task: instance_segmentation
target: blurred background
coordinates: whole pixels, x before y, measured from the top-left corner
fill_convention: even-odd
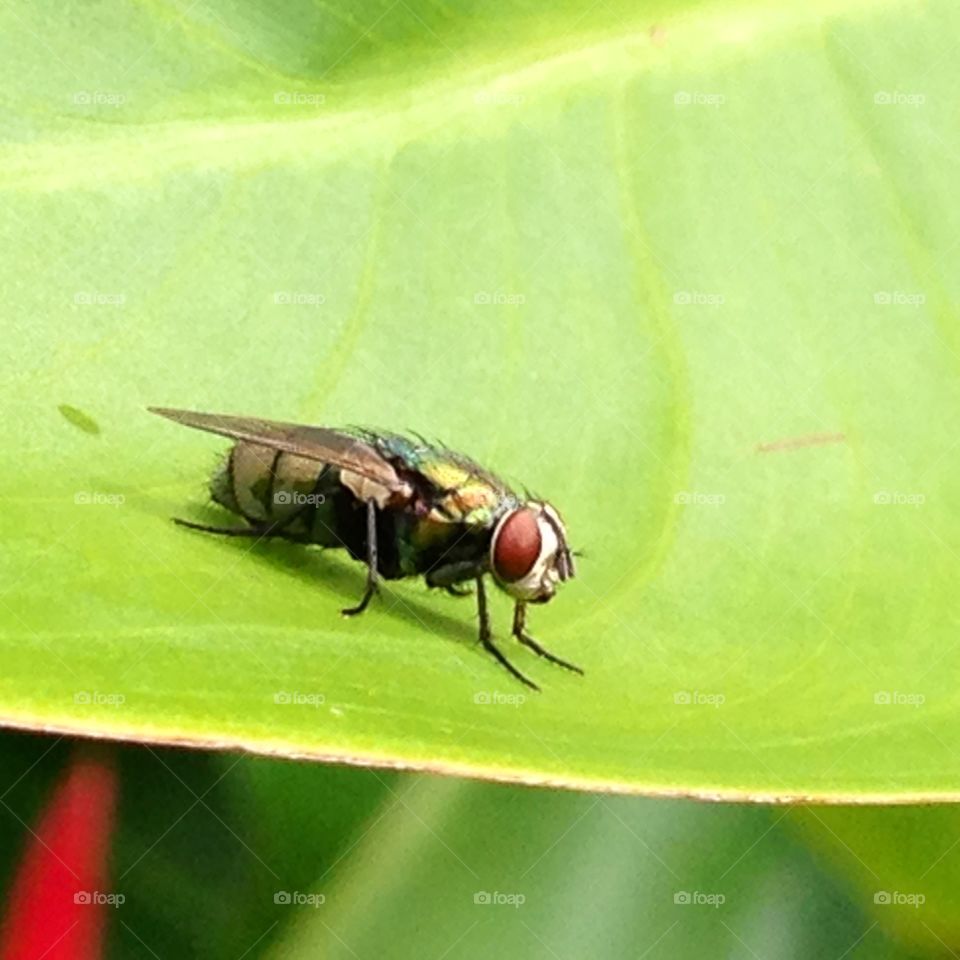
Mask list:
[[[435,777],[135,746],[95,746],[66,739],[10,734],[2,740],[2,878],[7,894],[31,854],[51,876],[98,887],[80,904],[59,904],[49,881],[28,891],[38,923],[34,957],[356,958],[482,958],[506,953],[534,958],[830,958],[948,957],[955,954],[959,820],[953,808],[788,808],[647,799],[547,791]],[[109,834],[106,870],[94,881],[73,872],[84,859],[75,838],[53,837],[43,822],[70,766],[85,763],[115,772],[116,816]],[[111,791],[89,786],[70,795],[83,823],[93,823]],[[103,917],[104,952],[92,940],[81,950],[79,933],[97,910]],[[11,908],[25,909],[8,895],[3,956],[25,957],[12,929]]]

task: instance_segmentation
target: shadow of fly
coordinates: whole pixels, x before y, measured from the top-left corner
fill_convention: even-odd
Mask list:
[[[344,549],[367,566],[366,589],[357,604],[342,611],[348,617],[365,611],[380,581],[423,575],[427,585],[460,596],[471,595],[470,584],[475,585],[481,645],[516,678],[532,689],[540,688],[514,666],[493,641],[485,589],[486,574],[515,601],[512,636],[540,656],[580,675],[581,668],[549,652],[526,632],[526,606],[550,601],[559,583],[575,576],[574,562],[560,515],[548,502],[518,497],[499,478],[465,456],[415,437],[356,429],[340,430],[257,419],[153,407],[148,409],[177,423],[230,438],[235,442],[209,484],[213,500],[244,520],[245,526],[221,527],[175,519],[181,526],[227,536],[273,538]]]

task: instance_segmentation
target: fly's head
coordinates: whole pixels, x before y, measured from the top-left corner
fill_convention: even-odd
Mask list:
[[[522,602],[545,603],[554,596],[557,584],[573,577],[575,572],[571,551],[567,542],[565,527],[557,511],[546,502],[529,501],[513,506],[500,517],[494,529],[490,544],[489,561],[491,572],[499,586],[515,599]]]

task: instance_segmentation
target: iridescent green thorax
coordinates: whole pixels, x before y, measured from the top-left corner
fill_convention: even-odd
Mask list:
[[[424,476],[436,489],[431,508],[412,533],[415,541],[431,542],[440,535],[439,526],[453,522],[475,527],[490,527],[501,513],[518,502],[516,495],[497,477],[470,459],[443,446],[430,444],[418,439],[396,434],[376,434],[371,432],[363,434],[400,472]]]

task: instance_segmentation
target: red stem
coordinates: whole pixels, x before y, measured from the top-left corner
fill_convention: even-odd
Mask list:
[[[109,885],[109,856],[117,793],[117,778],[114,753],[77,743],[70,761],[31,830],[8,896],[4,920],[0,935],[0,960],[101,960],[105,936],[110,913],[123,905]]]

